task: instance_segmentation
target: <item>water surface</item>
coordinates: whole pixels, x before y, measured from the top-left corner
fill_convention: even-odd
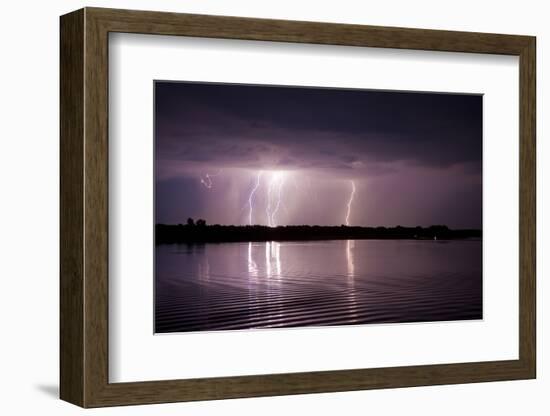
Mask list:
[[[155,332],[179,332],[360,324],[482,319],[482,246],[479,240],[434,241],[428,240],[335,240],[331,241],[230,243],[182,245],[160,245],[156,247]]]

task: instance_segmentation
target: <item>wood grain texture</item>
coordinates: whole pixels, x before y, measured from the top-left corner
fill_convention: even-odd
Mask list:
[[[535,292],[535,37],[335,24],[89,8],[62,17],[61,24],[61,398],[84,407],[90,407],[326,392],[534,378],[536,373]],[[515,55],[520,57],[520,246],[519,292],[520,296],[519,360],[282,374],[126,383],[108,383],[108,56],[108,32],[117,32],[307,43]]]
[[[83,355],[84,347],[84,318],[83,257],[84,253],[83,204],[84,189],[83,184],[84,160],[83,156],[84,118],[84,81],[83,77],[84,61],[84,12],[80,10],[63,18],[60,23],[60,163],[60,383],[60,397],[65,400],[82,406],[84,404],[83,379],[85,372]]]
[[[480,33],[417,29],[296,21],[203,15],[93,8],[86,8],[87,13],[100,23],[105,30],[116,32],[236,39],[356,46],[363,46],[393,48],[498,54],[519,54],[529,41],[530,37]]]
[[[520,317],[519,321],[520,359],[529,370],[532,377],[536,378],[536,216],[536,41],[533,37],[528,45],[523,49],[520,55],[520,101],[519,105],[520,123],[520,182],[520,217],[519,221],[520,239],[519,279],[520,283],[519,293]]]
[[[84,198],[85,217],[84,221],[85,239],[84,271],[85,305],[85,361],[86,365],[85,384],[85,407],[96,401],[108,379],[108,33],[99,27],[99,22],[86,13],[85,28],[85,57],[86,65],[84,69],[85,89],[85,105],[84,154],[85,162],[84,185],[86,190]]]

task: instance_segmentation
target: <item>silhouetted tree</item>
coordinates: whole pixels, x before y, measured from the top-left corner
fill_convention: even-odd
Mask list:
[[[194,226],[195,224],[193,219],[192,218],[188,218],[187,221],[187,225],[190,226]]]
[[[157,224],[155,228],[155,236],[157,244],[184,243],[226,242],[235,241],[286,241],[350,239],[408,239],[431,240],[435,237],[439,240],[444,240],[468,238],[481,238],[482,234],[481,230],[475,229],[452,230],[444,225],[437,225],[429,227],[365,227],[355,226],[351,227],[331,226],[307,226],[309,225],[271,227],[259,225],[249,226],[221,225],[207,225],[205,219],[199,219],[195,222],[191,219],[183,226],[175,225]]]

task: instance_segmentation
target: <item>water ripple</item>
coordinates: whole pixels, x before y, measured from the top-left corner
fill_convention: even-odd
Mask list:
[[[349,240],[302,243],[234,243],[197,246],[159,246],[156,253],[155,332],[181,332],[338,325],[480,319],[482,312],[481,241],[455,241],[444,244],[430,241],[374,240]]]

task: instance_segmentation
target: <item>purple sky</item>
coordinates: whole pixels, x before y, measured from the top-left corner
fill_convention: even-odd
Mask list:
[[[445,224],[452,228],[482,228],[482,95],[419,93],[204,83],[156,82],[155,86],[155,207],[157,223],[184,223],[188,217],[203,218],[210,224],[248,224],[281,225],[296,224],[386,226],[423,226]]]

